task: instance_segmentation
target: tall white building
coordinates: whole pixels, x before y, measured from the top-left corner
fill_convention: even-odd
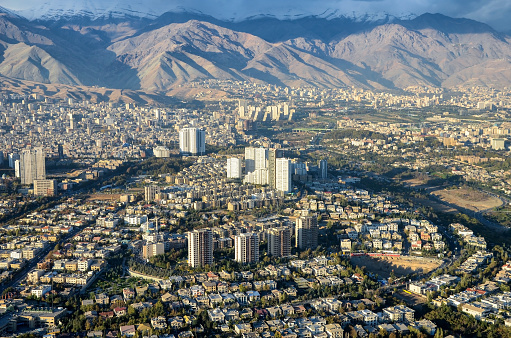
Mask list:
[[[260,148],[249,147],[245,149],[245,166],[246,176],[244,180],[247,183],[262,185],[268,185],[268,149]]]
[[[183,154],[199,155],[203,155],[205,152],[205,131],[198,128],[184,128],[180,130],[179,135],[180,152]]]
[[[188,232],[188,264],[192,267],[202,267],[206,265],[213,265],[213,234],[211,230],[207,229],[200,229]]]
[[[255,233],[243,233],[238,235],[234,237],[235,251],[235,261],[242,263],[251,263],[259,261],[259,236]]]
[[[268,149],[262,148],[247,147],[245,150],[245,161],[246,173],[252,172],[258,169],[268,169]]]
[[[242,176],[242,170],[241,159],[237,158],[228,158],[227,161],[227,178],[234,179],[240,179]]]
[[[15,162],[18,160],[20,160],[20,155],[16,153],[10,153],[8,156],[8,163],[9,167],[14,169],[15,167]]]
[[[281,191],[285,193],[289,193],[292,189],[292,164],[290,159],[284,158],[277,158],[276,161],[276,174],[275,172],[276,179],[275,186],[276,190]]]
[[[34,180],[43,180],[46,178],[45,159],[45,154],[41,146],[32,150],[23,150],[20,157],[20,162],[19,173],[21,180],[21,184],[26,185],[32,184]]]

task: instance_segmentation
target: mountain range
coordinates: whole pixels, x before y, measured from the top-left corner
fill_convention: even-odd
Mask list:
[[[459,86],[482,86],[505,87],[511,83],[511,36],[496,31],[486,24],[467,19],[457,19],[438,14],[425,14],[415,17],[398,18],[389,15],[357,17],[330,12],[317,16],[296,16],[292,20],[263,15],[241,20],[221,20],[201,13],[182,10],[165,13],[159,16],[149,10],[147,15],[135,15],[136,10],[100,16],[95,13],[69,11],[28,19],[17,13],[0,8],[0,75],[6,78],[50,84],[61,84],[75,86],[91,86],[165,93],[193,81],[210,79],[251,81],[287,86],[310,85],[329,88],[350,86],[381,89],[400,89],[412,86],[454,87]]]

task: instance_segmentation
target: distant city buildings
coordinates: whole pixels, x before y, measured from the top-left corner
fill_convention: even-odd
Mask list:
[[[259,238],[257,233],[241,233],[243,234],[236,235],[234,239],[235,251],[235,261],[242,263],[253,263],[259,261]]]
[[[181,153],[187,155],[205,155],[205,133],[202,129],[196,128],[184,128],[179,131],[179,144]]]
[[[188,265],[194,268],[213,264],[213,234],[211,230],[207,229],[201,229],[188,232]]]

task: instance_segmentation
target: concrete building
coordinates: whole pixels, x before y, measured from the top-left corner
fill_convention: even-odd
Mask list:
[[[198,128],[183,128],[179,133],[179,139],[180,151],[182,154],[195,155],[201,155],[205,154],[205,131]]]
[[[45,158],[45,154],[41,146],[32,150],[28,149],[22,151],[20,158],[20,164],[19,173],[21,180],[21,184],[26,185],[32,184],[34,180],[44,180],[46,177]]]
[[[286,158],[277,158],[276,161],[276,180],[275,189],[282,192],[287,193],[291,192],[292,188],[292,175],[291,160]]]
[[[153,152],[155,157],[160,158],[166,158],[170,157],[171,153],[171,152],[168,148],[161,146],[159,146],[155,148],[154,147]]]
[[[51,285],[40,285],[33,289],[32,289],[31,293],[36,297],[40,298],[52,290],[52,289]]]
[[[317,217],[313,216],[302,216],[296,219],[295,232],[296,247],[303,249],[316,249],[318,245],[318,230],[319,232]]]
[[[268,239],[267,248],[268,254],[277,257],[286,257],[290,256],[291,252],[291,228],[284,226],[279,227],[268,229],[267,238]]]
[[[145,190],[145,201],[148,202],[154,201],[156,197],[157,196],[155,195],[160,193],[160,188],[156,186],[146,186],[144,190]]]
[[[504,150],[505,148],[505,139],[498,138],[495,138],[491,139],[491,146],[493,150]]]
[[[268,183],[270,187],[275,189],[276,185],[276,161],[277,159],[282,157],[283,155],[283,151],[278,149],[270,149],[268,152]]]
[[[201,229],[188,232],[188,264],[192,267],[202,267],[206,265],[211,265],[213,262],[213,234],[211,230],[207,229]]]
[[[251,263],[259,261],[259,236],[255,233],[244,233],[238,235],[234,237],[235,251],[235,260],[241,263]]]
[[[319,161],[319,178],[322,179],[327,179],[328,177],[328,167],[327,160],[325,159]]]
[[[143,246],[142,249],[142,258],[147,259],[153,256],[165,254],[165,244],[163,243],[151,243],[153,244],[148,244]]]
[[[42,180],[34,180],[34,195],[37,196],[55,196],[57,193],[57,181],[55,180],[48,180],[44,179]]]
[[[20,160],[20,155],[16,153],[10,153],[8,156],[8,164],[10,168],[14,169],[15,167],[15,162]]]
[[[242,170],[241,159],[237,158],[228,158],[227,161],[227,168],[226,166],[227,172],[227,178],[232,179],[240,179],[242,176]]]

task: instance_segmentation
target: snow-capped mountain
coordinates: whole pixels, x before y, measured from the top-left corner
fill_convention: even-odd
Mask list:
[[[164,1],[144,0],[83,0],[79,1],[61,0],[51,0],[31,8],[17,11],[18,14],[31,21],[36,20],[54,21],[64,19],[69,19],[75,17],[85,17],[94,20],[104,18],[108,18],[137,17],[155,19],[163,13],[172,10],[177,11],[181,10],[177,6],[173,6]]]
[[[346,13],[338,9],[329,9],[315,12],[301,8],[278,7],[266,12],[271,14],[266,14],[260,10],[240,9],[233,8],[231,12],[219,8],[207,7],[202,12],[194,8],[194,1],[179,0],[175,1],[161,0],[83,0],[79,1],[63,0],[49,0],[41,4],[25,9],[13,11],[0,7],[0,11],[21,16],[31,21],[38,20],[49,21],[68,20],[74,18],[87,18],[93,20],[109,18],[123,18],[130,17],[154,19],[167,12],[180,13],[188,13],[204,15],[209,15],[223,21],[238,22],[269,18],[280,20],[295,20],[310,17],[315,17],[328,20],[339,19],[348,19],[355,22],[392,22],[398,19],[411,19],[416,16],[409,13],[401,14],[353,12]]]

